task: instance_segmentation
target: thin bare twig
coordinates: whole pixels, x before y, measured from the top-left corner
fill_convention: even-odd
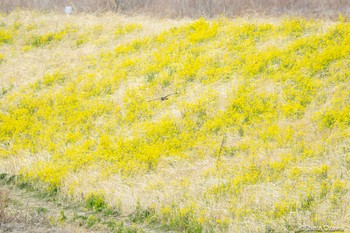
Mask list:
[[[217,170],[219,170],[219,166],[221,161],[221,157],[222,151],[227,139],[227,134],[225,133],[221,142],[220,148],[217,156],[216,165]]]

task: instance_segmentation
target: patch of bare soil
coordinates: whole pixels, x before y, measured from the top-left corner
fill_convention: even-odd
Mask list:
[[[67,200],[60,199],[56,196],[36,190],[27,184],[14,181],[15,178],[5,174],[0,174],[0,233],[65,233],[106,232],[146,232],[145,227],[146,226],[136,225],[130,222],[127,217],[121,215],[117,212],[113,212],[111,208],[108,213],[104,212],[98,213],[92,210],[86,209],[81,203],[77,203]],[[147,230],[147,232],[154,232],[151,230]]]
[[[7,184],[4,182],[0,182],[0,233],[10,232],[15,233],[24,233],[22,232],[31,233],[39,233],[43,232],[48,233],[89,232],[76,224],[64,223],[64,214],[65,216],[64,208],[58,206],[46,198],[41,198],[35,193],[25,191],[12,184]]]

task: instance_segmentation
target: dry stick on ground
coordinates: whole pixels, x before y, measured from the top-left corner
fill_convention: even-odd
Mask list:
[[[221,155],[225,142],[226,144],[227,134],[225,133],[221,142],[220,149],[217,156],[216,165],[216,169],[219,170],[219,168],[221,160]]]
[[[178,94],[178,92],[174,92],[174,93],[169,94],[160,98],[155,99],[147,101],[149,102],[158,101],[158,100],[163,101],[168,100],[168,96],[169,97],[173,95]]]

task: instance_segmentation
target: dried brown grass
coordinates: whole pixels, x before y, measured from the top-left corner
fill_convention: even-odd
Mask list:
[[[4,189],[0,189],[0,227],[1,225],[5,220],[6,218],[5,211],[6,203],[7,199],[7,195],[8,191]]]
[[[15,215],[9,214],[9,210],[8,207],[10,200],[9,195],[10,197],[10,190],[5,187],[1,187],[0,190],[0,232],[2,232],[1,230],[5,223],[6,224],[7,224],[11,222],[16,222],[18,217],[19,216]]]
[[[8,12],[17,8],[34,9],[49,11],[52,10],[59,11],[63,11],[64,6],[71,5],[76,12],[99,12],[112,11],[136,14],[135,13],[149,14],[167,17],[195,17],[202,16],[213,17],[219,15],[233,16],[252,15],[282,15],[286,14],[293,15],[299,15],[308,17],[331,18],[337,17],[341,13],[345,15],[350,15],[350,0],[252,0],[248,1],[236,0],[64,0],[60,1],[56,0],[0,0],[0,11]]]

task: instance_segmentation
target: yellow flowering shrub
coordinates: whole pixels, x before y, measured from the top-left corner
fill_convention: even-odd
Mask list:
[[[137,31],[142,30],[142,24],[132,23],[128,24],[122,25],[118,25],[114,33],[116,36],[120,36],[131,33],[132,32],[133,32]]]
[[[65,36],[66,36],[70,33],[76,32],[76,29],[69,25],[66,25],[64,28],[59,31],[55,32],[50,32],[38,35],[34,35],[30,37],[27,43],[27,44],[32,46],[35,47],[39,47],[44,46],[51,43],[56,42],[63,40]]]
[[[13,38],[13,34],[11,33],[12,32],[4,29],[0,29],[0,45],[5,44],[11,43],[11,42]]]

